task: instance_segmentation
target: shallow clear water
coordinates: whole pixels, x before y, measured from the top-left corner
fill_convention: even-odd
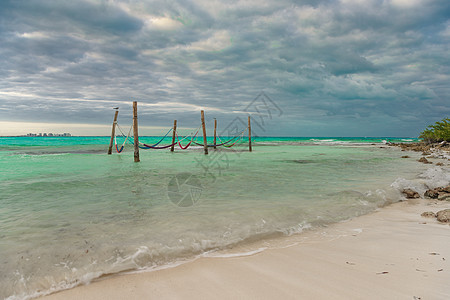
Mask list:
[[[236,148],[214,151],[210,149],[210,155],[204,156],[200,147],[193,147],[186,151],[141,150],[141,163],[133,163],[133,153],[131,145],[121,154],[106,155],[109,137],[73,137],[69,138],[0,138],[0,298],[22,298],[72,286],[106,274],[159,266],[190,258],[205,252],[229,248],[239,244],[275,236],[288,235],[367,213],[380,206],[400,199],[399,189],[406,186],[448,180],[448,170],[416,163],[417,154],[409,153],[410,159],[402,159],[403,152],[398,149],[370,145],[387,139],[345,139],[259,138],[250,154],[244,145]],[[159,138],[146,138],[152,143]],[[429,174],[418,177],[428,169]]]

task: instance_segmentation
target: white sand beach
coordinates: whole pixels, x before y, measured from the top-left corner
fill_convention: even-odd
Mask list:
[[[450,299],[450,226],[439,222],[434,218],[426,218],[419,215],[426,210],[436,212],[450,207],[449,201],[436,201],[419,199],[397,203],[381,209],[373,213],[327,227],[294,236],[271,241],[270,249],[248,256],[217,258],[206,257],[171,268],[143,273],[119,275],[98,280],[89,284],[53,294],[42,298],[46,300],[69,299],[285,299]],[[272,247],[276,243],[280,247]],[[295,244],[288,247],[281,246]]]

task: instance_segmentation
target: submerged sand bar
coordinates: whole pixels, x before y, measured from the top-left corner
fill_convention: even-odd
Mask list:
[[[446,201],[433,201],[421,199],[393,204],[373,213],[345,222],[291,237],[283,238],[280,244],[286,245],[292,240],[296,244],[289,247],[271,249],[249,256],[221,258],[203,258],[172,268],[145,273],[121,275],[94,282],[88,285],[60,292],[43,298],[47,300],[66,299],[264,299],[450,299],[450,225],[439,223],[435,219],[420,217],[421,212],[450,208],[450,203]],[[303,240],[298,243],[300,235]]]

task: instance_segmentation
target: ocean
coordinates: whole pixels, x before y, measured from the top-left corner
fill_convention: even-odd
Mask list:
[[[417,163],[420,153],[402,152],[399,148],[386,146],[386,142],[410,142],[416,139],[388,138],[254,138],[253,152],[249,152],[245,138],[233,148],[210,149],[210,155],[204,156],[202,147],[193,145],[185,151],[177,147],[173,154],[168,150],[140,150],[140,163],[133,163],[133,146],[128,144],[122,153],[106,154],[110,137],[0,137],[0,299],[26,299],[86,283],[101,276],[133,271],[152,270],[266,239],[299,234],[368,213],[390,203],[404,199],[400,190],[410,187],[422,193],[428,188],[450,183],[448,168]],[[140,140],[149,144],[159,142],[159,137],[144,137]]]

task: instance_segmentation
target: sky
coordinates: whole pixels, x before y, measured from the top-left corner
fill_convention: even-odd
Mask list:
[[[383,136],[416,137],[427,126],[450,115],[450,0],[301,0],[297,1],[279,0],[218,1],[212,0],[113,0],[107,1],[85,0],[70,1],[24,0],[0,0],[0,135],[13,135],[31,132],[68,132],[78,135],[109,135],[115,107],[119,107],[119,124],[125,128],[132,123],[132,101],[138,101],[139,127],[141,135],[163,135],[176,118],[181,129],[197,128],[200,123],[200,110],[204,109],[209,133],[215,117],[220,131],[238,120],[245,120],[250,115],[260,136]]]

